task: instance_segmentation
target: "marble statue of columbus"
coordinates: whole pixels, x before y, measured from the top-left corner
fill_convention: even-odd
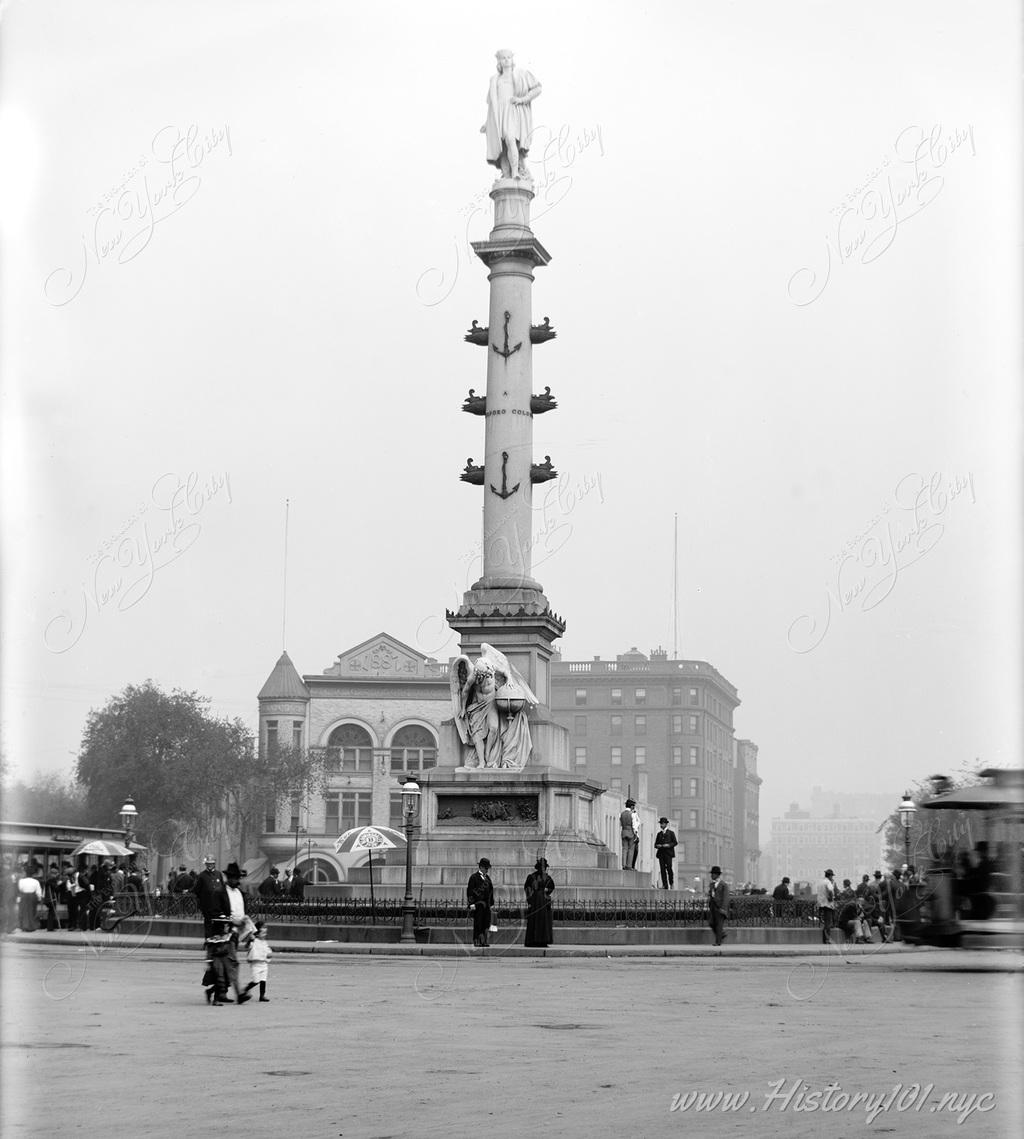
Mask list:
[[[532,113],[530,104],[541,92],[541,86],[530,72],[513,66],[513,52],[502,48],[497,53],[497,74],[491,78],[487,98],[487,120],[479,130],[486,135],[487,148],[486,161],[498,168],[503,178],[530,178],[525,162],[532,132]]]

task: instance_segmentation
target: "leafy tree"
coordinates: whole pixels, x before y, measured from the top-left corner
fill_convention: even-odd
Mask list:
[[[250,852],[255,835],[261,831],[266,806],[293,792],[305,797],[326,788],[323,752],[279,746],[264,754],[256,750],[252,734],[241,720],[218,719],[210,714],[206,697],[176,689],[168,695],[150,680],[139,686],[131,685],[88,718],[76,768],[79,781],[85,786],[87,807],[107,820],[117,820],[125,796],[132,795],[140,812],[136,829],[140,839],[156,852],[197,860],[220,832],[243,858]]]
[[[969,830],[969,821],[960,811],[939,811],[921,810],[919,803],[934,796],[935,790],[929,778],[919,782],[910,789],[910,796],[918,807],[909,832],[910,848],[910,864],[919,868],[936,852],[947,850],[965,837],[970,845],[972,840]],[[884,824],[885,861],[892,868],[900,868],[906,860],[905,835],[897,807]],[[949,780],[946,790],[976,785],[980,781],[977,771],[977,767],[965,767]]]
[[[8,820],[52,823],[71,826],[98,826],[109,825],[109,820],[96,819],[86,802],[84,789],[65,776],[55,773],[44,775],[37,772],[29,783],[22,779],[5,780],[3,791],[3,816]]]
[[[208,712],[209,698],[176,689],[169,696],[149,679],[140,686],[130,685],[101,709],[89,713],[76,766],[77,778],[85,788],[88,807],[110,823],[117,819],[126,795],[134,798],[139,808],[137,831],[143,840],[148,832],[180,821],[208,829],[224,815],[226,794],[245,779],[253,756],[253,735],[241,720],[218,719]]]
[[[280,745],[260,752],[251,759],[246,778],[233,787],[230,793],[231,817],[235,833],[233,837],[240,849],[248,849],[255,836],[263,830],[263,820],[268,809],[275,808],[283,798],[295,796],[303,800],[324,795],[327,789],[326,766],[327,751],[319,748],[309,749]]]

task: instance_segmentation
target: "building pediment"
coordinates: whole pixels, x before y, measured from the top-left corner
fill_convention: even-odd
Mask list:
[[[370,677],[417,678],[425,676],[425,665],[430,659],[386,633],[381,633],[340,654],[335,663],[324,671],[323,675],[337,677]]]

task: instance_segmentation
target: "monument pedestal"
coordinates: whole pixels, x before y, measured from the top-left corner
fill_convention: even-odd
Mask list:
[[[423,776],[421,807],[421,832],[414,851],[416,866],[459,867],[468,874],[485,855],[491,861],[496,883],[508,872],[519,886],[541,856],[559,870],[606,868],[608,852],[595,830],[595,802],[604,790],[596,781],[553,767],[531,765],[520,772],[489,769],[435,768]]]

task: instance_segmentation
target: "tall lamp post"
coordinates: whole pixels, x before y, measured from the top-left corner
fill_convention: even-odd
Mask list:
[[[138,815],[138,811],[135,805],[132,797],[128,797],[124,803],[120,810],[120,816],[121,826],[124,833],[124,843],[125,847],[130,849],[131,840],[134,836],[134,826]]]
[[[402,788],[402,804],[404,825],[406,840],[406,877],[402,916],[401,942],[415,942],[412,873],[412,835],[416,817],[418,813],[421,792],[418,784],[410,775]]]
[[[904,830],[905,850],[905,864],[909,867],[910,849],[910,833],[917,810],[909,791],[906,791],[899,809],[899,819]]]

